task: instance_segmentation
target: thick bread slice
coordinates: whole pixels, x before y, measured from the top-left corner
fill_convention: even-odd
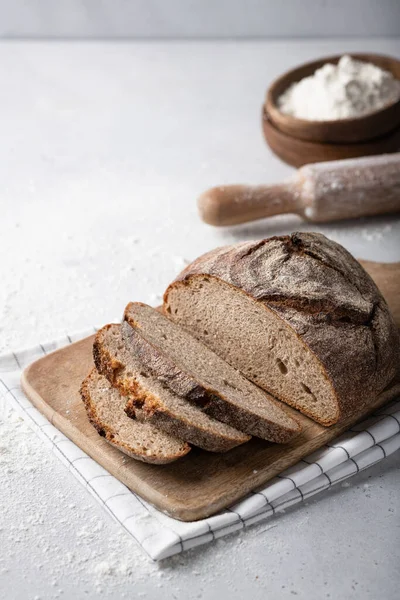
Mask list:
[[[370,277],[361,266],[342,246],[317,233],[295,233],[290,236],[276,237],[256,242],[247,242],[209,252],[189,265],[167,289],[164,298],[164,311],[176,322],[187,329],[247,377],[280,399],[300,410],[322,424],[329,425],[365,406],[389,384],[398,369],[399,351],[399,336],[386,302]]]
[[[165,316],[147,305],[139,303],[131,303],[126,307],[124,315],[125,321],[121,326],[122,334],[127,345],[138,357],[147,370],[163,382],[178,395],[201,407],[203,411],[215,418],[252,435],[271,441],[281,443],[286,442],[300,432],[300,425],[286,413],[273,398],[254,385],[211,350]]]
[[[83,382],[80,391],[89,419],[98,432],[102,436],[111,444],[126,454],[133,458],[144,462],[156,464],[164,464],[172,462],[185,455],[190,451],[190,447],[187,443],[160,430],[149,423],[140,423],[129,418],[124,411],[126,399],[120,395],[118,391],[111,386],[108,380],[93,369]]]
[[[163,430],[203,449],[215,452],[225,452],[236,446],[248,441],[250,437],[225,424],[213,419],[205,414],[198,408],[181,398],[164,386],[162,382],[148,373],[135,355],[127,349],[121,334],[120,325],[106,325],[96,335],[93,349],[94,361],[99,372],[108,378],[111,384],[116,387],[127,400],[126,411],[128,415],[139,420],[146,420]]]

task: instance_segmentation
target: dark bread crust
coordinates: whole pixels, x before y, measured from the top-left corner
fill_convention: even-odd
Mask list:
[[[329,425],[365,406],[389,384],[397,372],[399,356],[399,335],[388,306],[372,279],[350,253],[338,244],[318,233],[295,233],[290,236],[275,237],[255,242],[248,242],[216,249],[199,258],[186,268],[167,289],[164,296],[164,310],[169,311],[169,291],[177,286],[190,284],[194,278],[206,275],[222,281],[240,290],[281,319],[296,333],[301,342],[311,350],[320,362],[321,372],[330,382],[337,400],[337,419],[321,423]]]
[[[140,421],[148,422],[173,436],[182,437],[183,433],[187,439],[194,440],[192,444],[210,452],[223,453],[228,451],[244,442],[249,441],[250,437],[241,441],[232,442],[225,438],[210,440],[210,435],[189,422],[186,422],[183,430],[182,421],[166,410],[162,410],[153,396],[145,393],[136,397],[130,397],[125,408],[127,415]]]
[[[140,334],[140,326],[135,320],[130,309],[131,305],[129,303],[124,312],[124,321],[121,326],[122,335],[127,345],[139,359],[148,371],[164,383],[179,396],[199,406],[205,413],[246,433],[277,443],[286,443],[300,432],[300,424],[292,418],[292,427],[272,421],[268,421],[245,407],[241,407],[232,404],[221,393],[200,383],[195,377],[184,371],[162,351]],[[282,410],[276,401],[271,398],[265,397],[265,401],[273,403],[278,410]]]
[[[124,365],[110,353],[104,338],[110,328],[119,327],[110,323],[98,331],[96,335],[93,347],[93,357],[98,372],[105,376],[108,380],[127,400],[125,411],[129,417],[147,421],[172,435],[211,452],[225,452],[243,443],[249,441],[250,437],[239,431],[232,430],[232,435],[210,431],[198,424],[185,420],[176,418],[165,405],[161,406],[158,398],[138,382],[133,373],[127,374]]]
[[[186,455],[190,450],[190,445],[182,443],[182,451],[169,456],[157,455],[150,456],[146,454],[140,454],[120,439],[116,439],[112,431],[100,419],[97,413],[96,405],[92,398],[91,393],[92,380],[98,375],[95,368],[92,370],[81,384],[80,392],[89,420],[100,436],[104,437],[109,443],[132,458],[144,462],[152,464],[167,464],[176,460]]]

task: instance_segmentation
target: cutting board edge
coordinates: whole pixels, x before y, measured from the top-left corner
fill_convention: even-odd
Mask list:
[[[325,429],[323,433],[315,438],[315,444],[308,442],[307,449],[302,455],[297,447],[274,464],[275,468],[270,468],[269,476],[249,478],[245,485],[241,485],[228,494],[211,503],[199,499],[198,503],[190,507],[177,496],[167,497],[153,487],[147,485],[143,479],[134,475],[135,485],[128,483],[122,470],[117,475],[113,473],[113,465],[107,460],[100,460],[97,452],[99,442],[108,445],[102,438],[92,440],[86,436],[70,421],[61,415],[46,402],[29,381],[29,374],[40,368],[42,364],[48,357],[79,344],[86,343],[95,336],[91,335],[66,347],[58,349],[51,353],[34,361],[24,369],[21,375],[21,388],[32,403],[51,423],[94,460],[135,493],[169,516],[185,522],[194,521],[209,517],[238,501],[255,489],[263,485],[284,470],[295,464],[304,456],[308,455],[322,446],[328,441],[339,435],[358,422],[366,418],[370,414],[387,403],[400,392],[400,384],[395,384],[392,388],[388,388],[382,395],[382,399],[364,411],[362,415],[353,415],[341,423]],[[111,449],[116,453],[123,456],[123,453],[115,448]]]
[[[107,443],[101,437],[94,442],[84,435],[82,439],[80,430],[46,403],[29,382],[27,377],[31,364],[22,372],[20,380],[22,389],[25,394],[32,403],[49,421],[53,425],[71,441],[75,444],[92,459],[99,464],[109,472],[111,471],[107,461],[99,460],[96,449],[99,442]],[[122,473],[119,476],[109,473],[124,484],[127,488],[141,496],[144,499],[163,512],[181,520],[197,520],[203,517],[201,516],[196,519],[192,516],[183,519],[180,514],[184,515],[191,512],[182,504],[182,511],[176,510],[175,506],[169,504],[168,500],[158,491],[153,488],[146,485],[143,479],[137,479],[138,485],[142,489],[133,489],[126,481]],[[124,456],[123,453],[116,448],[112,447],[115,452]],[[47,357],[43,357],[34,362],[39,362]],[[202,510],[200,506],[198,510]]]

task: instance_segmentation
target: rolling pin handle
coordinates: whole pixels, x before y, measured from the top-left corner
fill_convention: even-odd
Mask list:
[[[296,191],[292,183],[268,186],[254,186],[238,185],[220,186],[209,189],[198,198],[198,208],[200,216],[204,222],[216,226],[222,226],[233,225],[284,213],[298,213],[298,207]]]

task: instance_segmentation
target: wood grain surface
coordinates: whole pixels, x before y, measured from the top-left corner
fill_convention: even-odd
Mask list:
[[[323,143],[305,140],[288,135],[276,127],[263,106],[262,119],[262,127],[265,140],[273,152],[286,163],[297,168],[311,163],[347,159],[396,152],[400,149],[400,126],[396,127],[386,134],[372,140],[350,143]]]
[[[249,442],[224,454],[214,454],[194,448],[187,456],[172,464],[160,466],[141,463],[124,455],[101,438],[88,421],[79,393],[80,384],[93,364],[92,357],[93,335],[38,360],[25,369],[21,379],[23,390],[35,406],[61,431],[89,455],[132,490],[170,516],[185,521],[197,520],[211,515],[237,501],[310,453],[336,437],[375,409],[383,405],[400,393],[400,383],[394,384],[377,398],[367,409],[329,428],[325,428],[293,410],[289,409],[301,422],[303,429],[301,435],[291,442],[283,445],[273,444],[254,438]],[[400,263],[384,264],[360,261],[375,280],[389,303],[398,325],[400,326]]]
[[[361,158],[352,163],[332,162],[306,166],[282,183],[270,185],[222,185],[210,188],[200,195],[197,202],[200,217],[207,223],[216,226],[227,226],[286,213],[298,214],[309,222],[326,222],[384,214],[400,213],[400,151],[389,155],[381,155]],[[352,201],[355,196],[359,199],[356,203]],[[332,187],[332,179],[338,184]]]

